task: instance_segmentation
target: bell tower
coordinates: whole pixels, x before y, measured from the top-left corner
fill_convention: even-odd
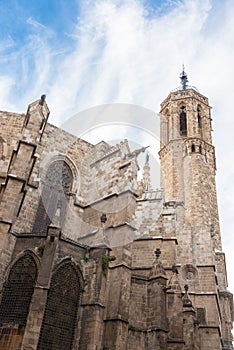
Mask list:
[[[194,309],[204,316],[201,322],[203,326],[199,328],[202,349],[232,349],[232,337],[231,333],[233,312],[232,307],[232,295],[227,290],[227,285],[225,261],[225,257],[222,251],[218,212],[215,177],[216,169],[215,151],[212,141],[212,128],[211,109],[209,105],[208,98],[203,95],[194,87],[188,85],[188,79],[184,67],[180,76],[181,86],[172,91],[169,95],[161,104],[160,119],[161,135],[160,150],[159,154],[161,163],[161,186],[164,190],[165,196],[165,205],[174,205],[177,217],[175,233],[178,243],[176,262],[179,272],[180,283],[188,283]],[[212,325],[212,334],[213,343],[208,339],[211,335],[209,330]],[[225,309],[225,315],[221,312]],[[223,333],[219,333],[221,328]],[[211,344],[209,348],[206,344]]]
[[[204,95],[200,94],[196,88],[188,85],[187,73],[183,70],[180,76],[181,82],[181,86],[170,93],[168,97],[161,103],[161,145],[160,149],[161,169],[161,186],[165,191],[165,202],[169,201],[182,202],[185,208],[184,219],[185,224],[196,225],[205,225],[210,228],[211,235],[213,239],[214,248],[221,249],[215,178],[216,166],[214,145],[212,145],[211,108],[207,99]]]

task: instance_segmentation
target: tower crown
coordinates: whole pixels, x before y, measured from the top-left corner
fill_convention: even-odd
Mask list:
[[[180,91],[184,91],[189,89],[196,90],[194,91],[198,92],[198,89],[194,86],[188,85],[189,79],[188,81],[187,73],[185,71],[184,65],[183,65],[181,74],[180,75],[181,84],[175,89],[171,91],[173,92]]]

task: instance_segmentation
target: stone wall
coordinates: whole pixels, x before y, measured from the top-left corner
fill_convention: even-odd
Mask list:
[[[1,128],[0,135],[0,287],[1,291],[0,316],[0,348],[11,349],[45,349],[49,345],[51,350],[63,349],[130,350],[143,349],[180,350],[232,349],[232,296],[227,290],[225,259],[221,247],[215,183],[215,156],[211,138],[211,125],[208,101],[204,96],[193,90],[172,92],[162,104],[161,139],[162,190],[150,190],[150,185],[138,187],[137,180],[137,151],[131,152],[125,140],[114,146],[102,142],[92,145],[48,123],[49,109],[42,99],[34,102],[30,105],[26,114],[0,113]],[[12,321],[4,317],[7,303],[11,300],[8,292],[14,268],[29,255],[35,265],[36,276],[33,280],[33,292],[27,308],[27,321],[23,325],[17,318]],[[61,164],[61,180],[48,182],[48,172],[52,164]],[[183,105],[187,111],[187,135],[181,135],[178,114]],[[39,220],[39,210],[41,220],[46,220],[42,232],[36,230],[35,220]],[[11,287],[15,289],[15,300],[21,301],[17,288],[20,284],[17,277]],[[201,119],[198,123],[198,107]],[[67,171],[65,176],[63,164]]]

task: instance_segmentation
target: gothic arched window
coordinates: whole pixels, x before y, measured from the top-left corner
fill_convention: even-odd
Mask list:
[[[198,126],[200,130],[201,128],[201,108],[199,105],[197,108],[197,116]]]
[[[11,269],[8,279],[4,286],[2,296],[0,307],[0,323],[1,325],[5,323],[16,324],[22,327],[26,325],[29,308],[37,276],[37,266],[33,258],[30,253],[27,253],[19,259],[18,259]]]
[[[180,133],[182,136],[186,136],[187,134],[187,121],[186,110],[185,106],[181,106],[180,119]]]
[[[37,211],[33,229],[33,233],[43,233],[47,232],[47,226],[52,223],[62,226],[65,215],[67,204],[67,196],[71,189],[72,181],[72,174],[70,169],[64,161],[58,161],[51,164],[48,169],[44,183],[41,197],[39,203]]]
[[[48,294],[46,306],[40,335],[39,339],[38,350],[65,350],[72,349],[73,340],[76,327],[78,306],[81,286],[78,274],[72,263],[68,262],[59,267],[52,277],[50,288]]]

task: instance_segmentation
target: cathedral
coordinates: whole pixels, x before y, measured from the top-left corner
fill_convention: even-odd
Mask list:
[[[160,115],[160,153],[161,189],[152,189],[150,182],[150,160],[145,148],[131,150],[126,139],[113,146],[103,141],[94,145],[48,123],[49,111],[45,95],[29,105],[26,114],[0,111],[0,349],[5,350],[232,350],[233,297],[227,288],[227,278],[224,253],[222,249],[215,180],[216,167],[215,150],[212,142],[211,109],[207,98],[188,84],[186,73],[182,71],[180,88],[171,92],[161,104]],[[146,154],[142,179],[138,179],[139,166],[138,157],[142,151]]]

